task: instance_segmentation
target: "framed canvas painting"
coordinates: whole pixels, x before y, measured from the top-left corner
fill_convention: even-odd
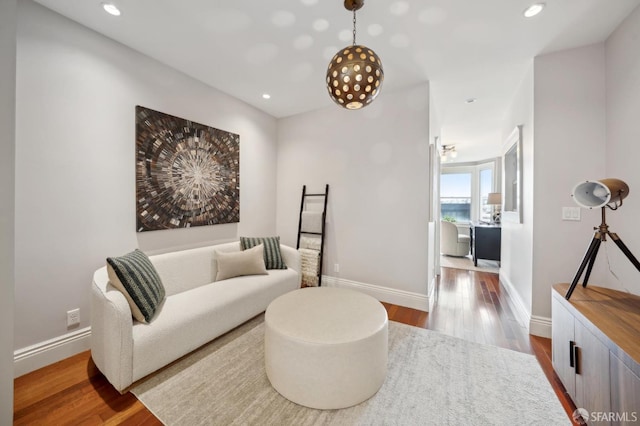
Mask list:
[[[136,106],[136,220],[138,232],[166,229],[183,228],[239,222],[240,205],[239,156],[239,135],[140,106]]]

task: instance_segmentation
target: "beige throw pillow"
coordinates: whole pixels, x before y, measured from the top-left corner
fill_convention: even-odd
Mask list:
[[[264,260],[264,246],[261,244],[250,249],[238,252],[230,252],[228,253],[215,251],[215,255],[217,263],[217,272],[216,281],[220,281],[239,276],[250,275],[263,275],[268,274]]]

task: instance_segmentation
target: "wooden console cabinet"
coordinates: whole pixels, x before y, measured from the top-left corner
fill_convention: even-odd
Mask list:
[[[633,424],[640,421],[640,296],[590,285],[585,288],[578,285],[568,302],[564,297],[570,284],[555,284],[552,293],[552,362],[556,372],[577,407],[586,409],[590,414],[589,424]]]

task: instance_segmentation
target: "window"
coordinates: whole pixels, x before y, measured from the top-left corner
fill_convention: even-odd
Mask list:
[[[459,173],[442,171],[440,192],[441,216],[442,219],[454,219],[458,222],[471,222],[471,192],[472,172]]]
[[[495,160],[467,166],[446,166],[442,168],[440,180],[440,199],[441,219],[453,219],[457,222],[466,223],[473,221],[491,221],[493,206],[487,205],[488,194],[495,191],[497,186],[495,168]]]

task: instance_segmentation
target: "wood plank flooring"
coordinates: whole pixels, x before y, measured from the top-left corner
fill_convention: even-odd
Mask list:
[[[504,294],[501,290],[497,274],[442,268],[442,274],[436,287],[434,309],[429,313],[385,303],[390,320],[437,331],[476,342],[494,345],[535,355],[570,419],[575,407],[552,368],[550,339],[529,336],[517,322]],[[158,425],[162,424],[130,393],[120,395],[106,380],[94,365],[87,351],[18,378],[14,381],[14,425]]]

